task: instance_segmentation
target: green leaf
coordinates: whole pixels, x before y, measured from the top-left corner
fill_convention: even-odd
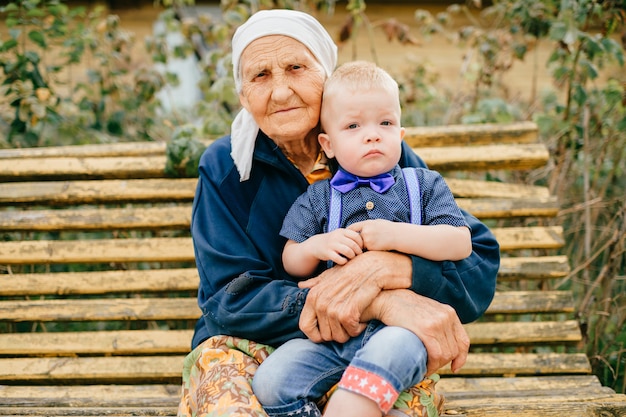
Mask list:
[[[0,43],[0,52],[6,52],[16,47],[18,43],[17,42],[15,39],[10,39],[5,42]]]
[[[39,47],[44,48],[47,46],[46,42],[45,37],[41,31],[37,31],[33,30],[28,33],[28,35],[29,39],[39,46]]]
[[[17,4],[15,3],[9,3],[9,4],[5,6],[0,8],[0,13],[6,13],[19,11],[19,8]]]

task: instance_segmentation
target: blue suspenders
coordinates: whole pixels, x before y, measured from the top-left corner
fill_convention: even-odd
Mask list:
[[[410,208],[410,219],[412,224],[421,224],[421,197],[419,184],[416,171],[414,168],[403,168],[402,171],[404,179],[407,189]],[[342,212],[341,193],[330,186],[330,194],[328,222],[328,228],[327,232],[333,231],[341,226],[341,216]],[[328,261],[328,265],[329,269],[333,265],[332,261]]]

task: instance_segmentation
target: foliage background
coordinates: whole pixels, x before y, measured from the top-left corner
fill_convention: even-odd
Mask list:
[[[333,14],[336,7],[345,7],[349,17],[341,29],[340,41],[352,49],[352,57],[378,59],[373,43],[363,46],[353,41],[362,30],[372,38],[384,35],[389,41],[412,45],[438,38],[446,39],[452,48],[460,48],[466,57],[459,67],[459,81],[469,88],[451,88],[451,80],[441,80],[434,69],[418,63],[395,75],[401,86],[405,126],[533,120],[539,125],[541,138],[552,152],[548,167],[515,179],[548,186],[559,199],[562,209],[556,221],[566,227],[566,248],[562,251],[570,257],[572,273],[560,282],[545,284],[547,289],[573,289],[577,299],[577,314],[585,335],[584,347],[601,381],[619,392],[626,392],[626,145],[626,75],[624,64],[626,0],[531,0],[496,0],[484,5],[479,0],[455,4],[436,16],[425,10],[415,10],[413,26],[393,20],[370,21],[364,0],[352,0],[339,4],[332,0],[265,0],[251,1],[221,0],[221,18],[204,15],[191,19],[184,17],[193,0],[163,0],[154,6],[162,10],[160,21],[167,30],[144,41],[147,60],[139,62],[131,50],[135,36],[123,29],[118,15],[107,15],[102,8],[71,7],[60,0],[15,0],[0,8],[7,32],[0,32],[0,148],[147,140],[168,142],[168,166],[172,174],[194,176],[195,162],[203,147],[197,139],[225,134],[239,106],[232,80],[229,41],[235,28],[257,9],[279,7],[296,8],[319,14]],[[202,98],[190,112],[164,111],[159,92],[180,82],[176,74],[157,69],[173,59],[191,55],[197,56],[202,75],[198,85]],[[528,74],[531,85],[529,97],[512,96],[502,79],[523,60],[535,60],[535,71]],[[539,92],[537,81],[539,68],[549,68],[553,89]],[[539,62],[537,52],[539,44],[551,51],[546,62]],[[166,37],[172,33],[184,34],[184,41],[173,46]],[[501,180],[504,173],[490,173],[491,179]]]

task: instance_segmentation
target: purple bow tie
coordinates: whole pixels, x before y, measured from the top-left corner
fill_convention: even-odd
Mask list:
[[[357,187],[362,186],[368,186],[378,193],[383,193],[389,189],[395,182],[394,177],[389,173],[381,174],[373,177],[363,178],[344,171],[340,169],[333,177],[330,182],[331,186],[342,193],[345,193],[352,190]]]

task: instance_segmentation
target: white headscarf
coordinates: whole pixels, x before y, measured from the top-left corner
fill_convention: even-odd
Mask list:
[[[240,59],[244,50],[250,43],[259,38],[271,35],[284,35],[296,39],[307,47],[323,67],[327,77],[331,74],[337,63],[337,48],[331,37],[324,27],[313,17],[305,13],[293,10],[274,9],[276,10],[263,10],[256,13],[237,29],[232,40],[232,58],[234,79],[237,92],[241,92],[242,75],[240,65]],[[240,182],[248,179],[250,174],[256,137],[259,129],[251,114],[243,107],[231,124],[231,155],[240,174]]]

